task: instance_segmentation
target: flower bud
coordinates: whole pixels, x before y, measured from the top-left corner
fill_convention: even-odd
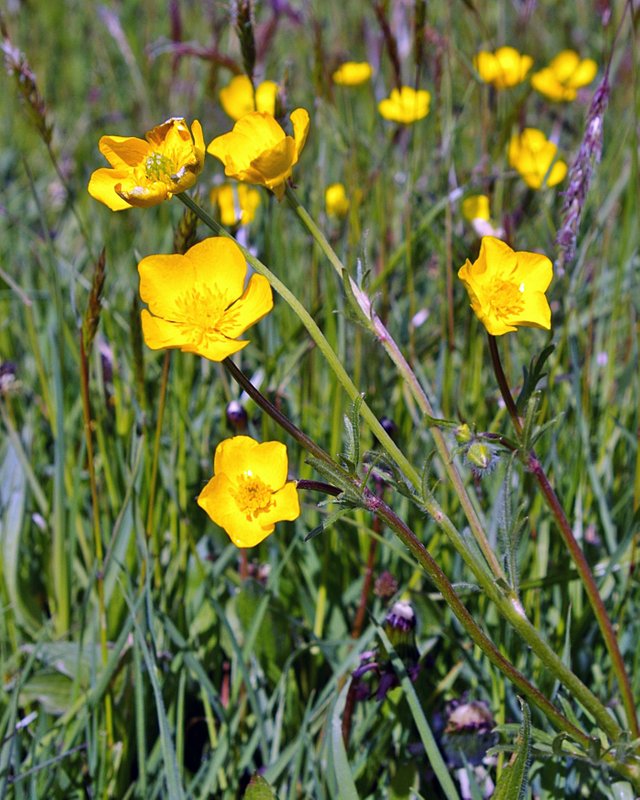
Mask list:
[[[247,430],[248,417],[247,412],[238,400],[231,400],[227,406],[226,411],[226,416],[228,424],[238,433],[240,433]]]

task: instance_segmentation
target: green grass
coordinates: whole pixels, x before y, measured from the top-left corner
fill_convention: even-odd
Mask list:
[[[66,1],[3,11],[11,41],[27,55],[53,127],[52,160],[9,74],[2,77],[0,243],[0,365],[16,372],[0,394],[0,663],[0,797],[240,798],[251,775],[260,769],[280,799],[444,797],[449,775],[457,786],[473,740],[442,735],[453,701],[483,701],[502,730],[486,743],[505,745],[484,767],[496,782],[515,747],[522,714],[517,692],[466,634],[409,550],[365,509],[355,508],[309,542],[304,539],[336,508],[314,492],[301,492],[303,514],[247,553],[251,578],[237,550],[194,501],[211,474],[214,447],[233,432],[224,412],[230,399],[243,402],[252,437],[285,441],[293,478],[323,480],[297,443],[235,385],[222,366],[180,351],[171,352],[164,414],[154,457],[165,353],[148,350],[140,339],[137,261],[149,254],[170,252],[185,207],[177,201],[113,214],[86,193],[91,172],[104,164],[96,145],[101,134],[140,135],[171,115],[201,120],[207,141],[232,128],[216,99],[231,73],[210,59],[168,53],[171,19],[156,3],[126,0],[107,16],[100,5]],[[269,3],[256,7],[262,74],[286,85],[287,109],[308,108],[312,121],[310,137],[294,172],[297,194],[355,280],[360,278],[440,417],[514,437],[489,361],[486,338],[454,273],[478,252],[478,238],[460,211],[460,196],[490,190],[494,220],[508,226],[515,249],[540,251],[554,260],[564,185],[532,193],[506,163],[506,143],[514,126],[527,124],[557,135],[561,157],[571,163],[582,141],[586,112],[613,46],[610,105],[605,115],[604,150],[584,207],[576,258],[551,284],[552,332],[524,328],[498,341],[511,386],[520,387],[523,368],[551,341],[536,425],[553,422],[535,446],[591,566],[616,631],[635,696],[640,696],[640,596],[636,574],[640,480],[638,177],[637,23],[618,1],[606,27],[590,3],[537,2],[528,21],[512,2],[429,4],[420,82],[433,93],[429,117],[399,132],[377,114],[376,102],[392,88],[392,67],[371,3],[292,3],[299,20],[282,14],[268,43]],[[614,673],[588,598],[532,476],[503,454],[493,472],[476,479],[460,452],[456,461],[499,561],[509,560],[527,617],[624,730],[628,729]],[[262,204],[246,235],[249,246],[307,308],[375,416],[393,419],[395,442],[468,542],[467,521],[424,416],[379,343],[356,320],[334,271],[290,207],[261,188]],[[352,403],[291,307],[278,297],[273,312],[247,332],[251,343],[235,361],[291,420],[334,458],[348,449],[343,419]],[[629,765],[638,757],[607,738],[593,719],[505,621],[436,521],[388,479],[383,498],[426,546],[482,629],[513,664],[583,730]],[[370,593],[363,628],[351,636],[373,541],[375,578],[387,570],[416,612],[421,671],[412,692],[406,674],[384,699],[355,702],[347,745],[340,734],[351,678],[364,651],[377,649],[390,675],[400,661],[385,657],[382,624],[392,602]],[[505,42],[535,56],[537,69],[566,46],[598,60],[599,76],[574,104],[552,106],[524,84],[497,96],[474,77],[472,55]],[[568,739],[562,755],[550,720],[532,706],[529,782],[536,797],[633,797],[594,744],[590,753]],[[93,511],[82,405],[80,331],[97,258],[105,247],[106,277],[97,336],[88,356],[98,516]],[[242,61],[227,4],[194,4],[178,3],[184,41]],[[406,83],[414,81],[413,5],[390,4]],[[376,68],[373,85],[352,90],[331,86],[330,71],[344,59],[370,59]],[[353,203],[348,220],[326,219],[323,188],[343,180]],[[209,156],[196,188],[203,208],[223,169]],[[381,446],[361,420],[361,478]],[[101,647],[100,593],[104,594],[106,650]],[[407,670],[416,653],[393,644]],[[518,512],[524,522],[519,537],[506,535]],[[443,755],[425,756],[431,730]],[[105,551],[102,572],[96,556],[96,528]],[[479,798],[481,775],[467,775]],[[444,430],[451,453],[458,443]]]

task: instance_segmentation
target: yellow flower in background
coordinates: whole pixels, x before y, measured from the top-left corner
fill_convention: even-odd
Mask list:
[[[517,170],[529,188],[538,189],[545,185],[551,187],[561,182],[567,174],[567,164],[561,160],[556,160],[557,154],[557,146],[547,138],[542,131],[532,128],[526,128],[520,133],[512,136],[508,148],[508,159],[509,165]]]
[[[328,216],[337,217],[344,217],[349,212],[350,202],[346,195],[345,188],[342,183],[335,183],[328,186],[325,191],[325,202],[326,212]]]
[[[527,55],[522,54],[514,48],[509,46],[504,46],[497,49],[494,53],[486,51],[480,51],[474,57],[473,61],[474,67],[483,82],[493,85],[497,89],[511,88],[522,82],[533,65],[533,58]]]
[[[471,195],[463,200],[461,208],[463,216],[466,220],[470,221],[477,219],[488,221],[490,220],[490,215],[489,196],[481,194],[479,195]]]
[[[216,138],[209,145],[206,151],[221,160],[225,167],[226,175],[248,183],[263,185],[272,190],[280,200],[284,193],[284,183],[291,174],[306,141],[310,123],[308,111],[298,107],[290,116],[294,133],[293,137],[287,135],[272,115],[262,112],[253,112],[246,115],[236,122],[232,131]]]
[[[222,107],[229,117],[236,121],[248,113],[255,111],[259,111],[274,115],[276,99],[278,91],[278,84],[268,80],[261,83],[256,87],[254,96],[254,89],[250,79],[247,75],[237,75],[231,79],[230,83],[219,92],[219,96]]]
[[[383,99],[378,105],[379,112],[385,119],[404,124],[410,124],[426,117],[429,113],[431,94],[425,90],[415,90],[411,87],[403,86],[400,90],[392,89],[389,98]]]
[[[578,89],[591,83],[597,72],[597,63],[591,59],[581,60],[578,54],[571,50],[564,50],[554,57],[547,67],[533,74],[531,82],[534,89],[552,101],[569,102],[576,98]]]
[[[192,187],[203,167],[205,154],[203,134],[200,123],[194,120],[190,132],[183,118],[173,118],[145,133],[146,141],[138,138],[117,136],[102,136],[98,147],[113,168],[100,168],[92,174],[88,187],[91,196],[108,206],[113,211],[123,210],[132,206],[145,207],[156,205],[171,197]]]
[[[234,544],[242,548],[255,546],[272,533],[277,522],[286,520],[293,521],[301,514],[295,481],[287,481],[288,463],[286,445],[273,441],[260,443],[247,436],[237,436],[220,442],[214,454],[214,474],[196,500],[213,521],[225,530]]]
[[[345,86],[356,86],[366,82],[372,77],[372,66],[367,62],[353,62],[349,61],[344,63],[334,72],[332,76],[334,83]]]
[[[545,293],[551,281],[553,273],[551,261],[544,255],[523,251],[514,251],[505,243],[494,237],[487,236],[482,239],[478,259],[472,264],[468,259],[457,273],[470,297],[472,309],[491,335],[496,336],[515,331],[518,326],[523,326],[550,329],[550,310]]]
[[[260,204],[260,195],[259,191],[243,184],[234,186],[228,182],[212,189],[210,193],[210,202],[218,207],[222,224],[226,226],[246,225],[253,221],[257,209]]]
[[[192,352],[214,361],[220,361],[245,347],[249,342],[236,340],[244,331],[267,314],[273,307],[272,291],[266,277],[253,274],[245,290],[247,266],[241,250],[232,239],[225,237],[210,237],[193,246],[183,255],[152,255],[145,258],[138,265],[141,299],[149,306],[141,314],[143,336],[150,349],[179,348],[184,352]]]

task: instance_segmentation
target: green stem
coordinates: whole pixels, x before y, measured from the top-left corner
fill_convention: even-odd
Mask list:
[[[417,377],[395,341],[373,308],[369,298],[346,273],[345,268],[324,235],[304,208],[291,188],[287,186],[286,196],[291,206],[343,281],[345,289],[355,302],[361,313],[361,320],[381,344],[408,387],[423,415],[434,418],[434,411]],[[436,426],[431,426],[431,433],[446,473],[453,486],[466,517],[473,535],[496,578],[504,578],[504,572],[488,540],[470,496],[467,491],[441,430]]]
[[[516,687],[533,704],[537,706],[558,729],[567,733],[588,750],[591,738],[573,724],[521,673],[507,660],[477,624],[460,599],[444,573],[411,529],[377,496],[365,488],[360,481],[348,473],[256,389],[250,381],[229,358],[222,362],[232,376],[255,402],[308,452],[331,468],[332,474],[342,476],[342,490],[352,493],[356,492],[365,508],[385,522],[401,541],[410,549],[471,638],[490,660]],[[607,733],[614,739],[621,733],[604,707],[594,696],[595,703],[584,703],[597,717],[602,727],[603,714],[609,721]],[[564,668],[573,678],[567,685],[583,703],[590,693],[573,674]],[[558,658],[549,647],[552,658],[542,658],[543,663],[557,675]],[[611,765],[627,776],[634,774],[628,766],[611,760]],[[314,482],[309,488],[322,489],[322,484]],[[336,487],[327,486],[328,493],[334,495]],[[299,481],[298,488],[307,488],[305,481]],[[504,603],[500,603],[500,608],[504,612]]]
[[[85,439],[87,450],[87,464],[89,477],[92,509],[92,517],[96,566],[96,583],[97,587],[100,645],[102,668],[106,669],[108,661],[107,625],[104,586],[104,558],[100,524],[100,510],[99,506],[91,425],[91,412],[89,387],[89,370],[85,342],[84,330],[80,329],[80,372],[83,416]],[[109,750],[113,747],[113,724],[111,691],[107,689],[104,699],[106,738],[106,743]]]
[[[608,711],[598,699],[563,662],[553,649],[547,644],[527,618],[524,609],[515,595],[505,596],[495,581],[472,559],[468,564],[489,598],[544,664],[593,715],[612,741],[621,738],[622,732]],[[312,455],[330,467],[333,474],[343,474],[345,483],[342,489],[355,488],[362,497],[362,487],[352,476],[336,464],[329,455],[268,401],[241,371],[227,358],[223,363],[232,376],[251,398],[303,447]],[[445,514],[434,501],[430,512],[435,520],[455,543],[460,544],[460,535]],[[426,570],[426,561],[419,561]],[[428,557],[432,560],[424,547],[419,543]]]
[[[555,519],[564,542],[573,560],[586,592],[607,648],[621,693],[629,727],[635,740],[640,737],[635,702],[631,685],[618,644],[614,629],[586,558],[573,533],[570,523],[541,463],[532,448],[525,456],[525,464],[535,477],[547,504]],[[517,434],[521,437],[523,430],[522,423],[502,367],[500,356],[495,336],[488,335],[489,347],[494,370],[501,393]]]
[[[472,572],[485,593],[544,664],[594,716],[602,728],[613,741],[621,737],[622,731],[605,707],[598,699],[562,661],[527,618],[517,597],[504,594],[500,584],[487,570],[485,564],[470,551],[465,540],[432,496],[423,497],[420,476],[389,436],[365,402],[361,402],[360,412],[374,434],[418,492],[421,504],[436,523],[445,533]],[[241,248],[246,259],[258,273],[266,276],[272,286],[289,305],[305,326],[352,401],[361,400],[361,396],[315,322],[294,295],[262,262],[245,249]],[[216,233],[229,236],[228,232],[214,220],[189,197],[183,193],[176,196]],[[296,440],[300,434],[313,449],[309,452],[333,466],[334,462],[325,454],[323,450],[287,420],[287,429]],[[266,401],[247,379],[241,386],[266,410]]]

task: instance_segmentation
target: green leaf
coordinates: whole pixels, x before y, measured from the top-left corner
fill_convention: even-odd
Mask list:
[[[523,716],[522,724],[519,731],[517,745],[510,762],[504,767],[497,784],[492,800],[525,800],[528,794],[528,774],[531,755],[531,720],[529,707],[524,701],[520,700]]]
[[[254,775],[251,779],[242,800],[278,800],[273,790],[267,781],[262,776]]]
[[[342,715],[349,686],[346,684],[337,699],[331,717],[331,745],[336,782],[338,789],[338,795],[337,800],[359,800],[358,794],[344,744],[342,729]]]
[[[538,384],[547,375],[543,371],[545,363],[556,347],[552,344],[545,347],[539,355],[532,358],[528,369],[523,366],[523,386],[516,402],[516,406],[519,414],[522,414]]]

